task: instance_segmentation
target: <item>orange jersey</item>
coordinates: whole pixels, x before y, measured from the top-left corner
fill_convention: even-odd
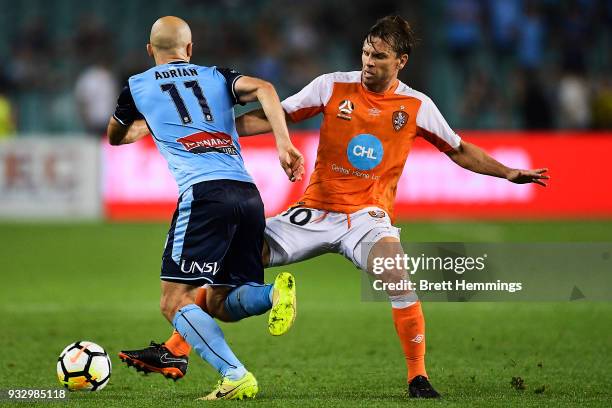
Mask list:
[[[303,120],[322,112],[324,116],[320,131],[320,137],[315,168],[300,204],[309,207],[343,213],[352,213],[366,207],[375,206],[386,210],[392,217],[397,185],[415,137],[423,137],[443,152],[458,148],[461,139],[448,125],[430,98],[399,81],[383,94],[368,91],[361,83],[361,71],[326,74],[318,77],[296,94],[282,101],[284,110],[294,122]]]

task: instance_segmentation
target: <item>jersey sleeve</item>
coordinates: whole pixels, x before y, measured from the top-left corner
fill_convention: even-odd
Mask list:
[[[323,111],[325,106],[331,97],[333,89],[333,80],[329,74],[325,74],[316,78],[301,90],[297,93],[285,99],[282,103],[283,108],[293,122],[298,122],[314,116]]]
[[[430,98],[424,98],[418,112],[416,120],[417,124],[417,135],[422,137],[439,149],[442,152],[448,152],[459,147],[461,140],[460,136],[452,130],[436,106]]]
[[[228,91],[232,97],[232,101],[233,105],[239,104],[241,105],[245,105],[245,103],[240,102],[236,93],[235,88],[235,84],[236,80],[243,76],[242,74],[237,71],[233,69],[227,68],[217,68],[218,72],[225,78],[227,86]]]
[[[129,84],[126,84],[123,89],[118,98],[117,105],[113,116],[120,124],[124,126],[128,126],[136,120],[145,118],[138,110],[135,105],[129,86]]]

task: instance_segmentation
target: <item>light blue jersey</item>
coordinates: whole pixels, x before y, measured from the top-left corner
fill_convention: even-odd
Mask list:
[[[233,107],[238,102],[234,89],[234,83],[241,75],[235,71],[221,68],[200,66],[181,61],[155,66],[155,67],[129,78],[128,84],[120,96],[114,117],[122,124],[128,125],[136,119],[144,117],[160,152],[168,162],[169,168],[178,184],[180,194],[193,185],[202,181],[226,179],[248,182],[254,182],[245,168],[236,131]]]

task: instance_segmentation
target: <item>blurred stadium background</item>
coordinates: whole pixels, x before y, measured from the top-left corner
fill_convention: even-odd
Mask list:
[[[57,134],[80,131],[99,135],[120,86],[128,76],[151,66],[144,49],[151,23],[160,15],[170,14],[185,17],[193,28],[196,63],[225,65],[273,81],[282,97],[290,95],[321,73],[358,68],[362,35],[377,17],[396,12],[409,19],[422,41],[402,75],[406,82],[430,95],[453,126],[460,129],[609,129],[612,125],[612,67],[611,52],[612,2],[605,0],[445,0],[400,2],[387,0],[376,1],[180,0],[81,1],[77,0],[0,0],[2,40],[0,44],[0,58],[5,61],[0,72],[2,107],[0,115],[0,134],[41,132]],[[6,112],[8,102],[14,116],[12,124]],[[97,92],[89,92],[94,83]]]
[[[194,63],[223,65],[272,81],[283,99],[323,72],[359,69],[362,36],[378,17],[395,12],[409,19],[421,39],[400,79],[431,96],[454,129],[512,166],[550,167],[552,179],[548,188],[514,185],[463,171],[423,142],[416,143],[398,188],[398,221],[405,241],[479,241],[483,242],[612,241],[612,197],[608,159],[612,144],[612,0],[536,0],[335,1],[157,0],[93,1],[0,0],[0,250],[2,285],[0,305],[0,349],[20,347],[29,351],[16,362],[12,353],[0,353],[0,387],[54,387],[54,356],[67,344],[81,337],[102,343],[113,355],[121,348],[142,346],[151,338],[162,341],[170,328],[157,312],[157,272],[167,224],[176,202],[176,187],[152,142],[146,139],[133,145],[111,148],[102,137],[122,84],[130,75],[152,66],[144,49],[152,22],[161,15],[177,15],[189,21],[195,39]],[[436,304],[424,305],[430,329],[430,372],[450,403],[490,406],[574,404],[605,405],[611,398],[610,304]],[[246,357],[265,387],[261,397],[267,405],[335,406],[349,402],[371,406],[402,403],[403,364],[386,305],[359,302],[359,281],[352,266],[338,257],[328,256],[286,268],[299,275],[301,315],[292,334],[272,346],[263,331],[261,318],[223,328],[239,353],[269,348],[293,358],[272,365],[265,354]],[[214,383],[214,374],[200,362],[190,367],[193,378],[169,386],[157,377],[146,381],[118,366],[110,385],[98,398],[77,396],[84,406],[144,406],[153,399],[186,407],[184,398],[202,395],[202,384]],[[268,215],[279,212],[299,196],[306,184],[288,184],[278,164],[271,138],[263,136],[244,141],[245,161],[261,189]],[[318,121],[292,128],[295,142],[312,167],[317,147]],[[526,379],[528,399],[509,386],[514,375]],[[349,385],[341,375],[342,370],[361,373]]]

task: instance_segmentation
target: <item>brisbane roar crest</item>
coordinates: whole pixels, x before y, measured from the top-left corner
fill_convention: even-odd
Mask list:
[[[408,120],[409,116],[406,112],[402,111],[395,111],[392,116],[392,124],[395,131],[399,131],[400,130],[404,127]]]

